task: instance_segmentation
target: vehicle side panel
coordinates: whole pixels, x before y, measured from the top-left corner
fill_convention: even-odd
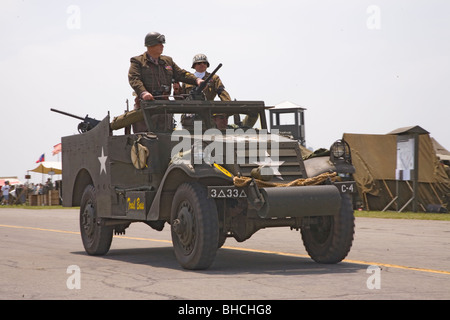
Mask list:
[[[90,183],[95,187],[97,194],[97,203],[99,216],[108,216],[110,213],[111,202],[110,191],[110,164],[108,139],[110,134],[109,123],[109,115],[104,120],[93,129],[85,133],[62,138],[62,154],[63,206],[67,207],[80,205],[81,197],[85,187]]]

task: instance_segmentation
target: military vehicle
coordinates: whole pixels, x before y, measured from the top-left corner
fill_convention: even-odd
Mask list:
[[[141,102],[141,108],[124,114],[111,120],[109,115],[93,127],[79,134],[62,137],[63,207],[80,206],[79,218],[82,242],[87,253],[91,255],[104,255],[109,251],[114,234],[123,234],[131,223],[141,222],[160,232],[166,224],[170,225],[175,256],[181,266],[187,269],[205,269],[211,266],[218,250],[230,236],[240,242],[250,238],[258,230],[271,227],[286,227],[300,232],[305,248],[312,259],[319,263],[338,263],[346,257],[352,245],[354,230],[352,194],[357,189],[351,177],[354,170],[348,145],[340,139],[330,147],[330,155],[303,160],[299,142],[268,131],[266,119],[266,105],[261,101],[154,100]],[[133,133],[126,129],[135,121],[143,121],[147,130]],[[224,130],[217,129],[213,120],[218,115],[231,121]],[[188,116],[195,118],[193,128],[184,129],[179,120]]]

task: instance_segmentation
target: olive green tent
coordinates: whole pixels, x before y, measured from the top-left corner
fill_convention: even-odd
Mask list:
[[[408,131],[411,127],[400,130],[395,130],[389,134],[384,135],[366,134],[353,134],[345,133],[342,138],[350,144],[353,163],[356,170],[354,177],[357,184],[360,198],[365,209],[370,210],[397,210],[405,205],[412,196],[413,186],[411,181],[396,181],[397,151],[397,135]],[[431,137],[424,130],[419,136],[418,176],[418,186],[416,196],[418,204],[418,211],[428,211],[432,208],[440,207],[448,209],[448,198],[450,194],[450,179],[436,154]],[[411,211],[412,207],[408,204],[404,210]]]

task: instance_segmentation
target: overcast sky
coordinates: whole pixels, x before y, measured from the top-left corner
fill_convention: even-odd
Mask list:
[[[445,148],[450,149],[450,0],[401,0],[389,1],[341,0],[291,0],[159,1],[4,0],[0,0],[0,68],[1,142],[0,176],[17,176],[23,180],[27,171],[34,168],[40,155],[44,153],[47,161],[58,161],[60,156],[52,156],[53,146],[61,141],[61,137],[77,133],[78,120],[51,112],[50,108],[60,109],[74,114],[102,119],[110,112],[112,118],[124,112],[126,99],[133,99],[127,76],[130,57],[144,53],[144,37],[148,32],[157,31],[166,35],[165,55],[171,56],[180,67],[191,71],[192,57],[198,53],[207,54],[212,68],[223,62],[219,74],[232,98],[240,100],[263,100],[268,106],[290,101],[306,108],[306,145],[314,149],[328,147],[345,133],[385,134],[400,127],[418,125],[429,131]],[[41,182],[41,176],[33,173],[33,182]]]

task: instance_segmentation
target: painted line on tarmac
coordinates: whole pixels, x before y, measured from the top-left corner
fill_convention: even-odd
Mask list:
[[[345,259],[341,262],[346,263],[366,265],[374,265],[383,267],[387,267],[406,270],[441,274],[450,275],[450,271],[439,270],[413,267],[391,264],[375,262],[371,262],[356,260]],[[266,250],[256,249],[243,248],[228,246],[224,246],[221,248],[232,250],[249,252],[270,254],[293,257],[310,258],[309,255],[282,252]],[[79,235],[81,233],[79,232],[61,230],[31,227],[7,225],[0,224],[0,227],[20,229],[36,230],[41,231],[60,233],[71,234],[75,234]],[[113,236],[116,238],[132,240],[146,241],[155,242],[159,242],[172,244],[172,241],[168,240],[163,240],[157,239],[136,237],[122,236]]]
[[[416,271],[432,273],[443,274],[450,275],[450,271],[439,270],[423,268],[412,267],[399,265],[383,263],[354,260],[348,260],[346,259],[342,261],[344,262],[357,264],[370,265],[385,267],[389,267],[399,269],[409,270]]]
[[[81,234],[78,232],[68,231],[52,229],[41,228],[33,227],[20,226],[8,225],[4,225],[0,224],[0,227],[12,228],[19,229],[23,229],[34,230],[43,231],[60,233],[75,234]]]
[[[408,270],[424,272],[450,275],[450,271],[438,270],[423,268],[412,267],[399,265],[382,263],[376,262],[370,262],[358,260],[343,259],[341,263],[346,263],[366,265],[373,265],[383,267],[390,267],[392,268]],[[235,247],[231,247],[223,246],[223,248],[228,249],[251,252],[273,254],[285,256],[295,257],[310,258],[309,255],[280,252],[274,251],[254,249],[241,248]]]

